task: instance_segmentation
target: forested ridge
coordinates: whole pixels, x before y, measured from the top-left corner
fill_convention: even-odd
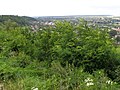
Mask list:
[[[38,21],[34,18],[25,16],[19,16],[15,15],[17,16],[13,15],[0,15],[0,22],[1,24],[6,23],[4,22],[11,20],[9,21],[16,22],[19,26],[23,26],[32,24],[33,21]]]
[[[86,21],[80,21],[76,26],[70,22],[64,21],[56,21],[54,26],[47,26],[35,32],[32,31],[29,26],[22,24],[20,16],[4,16],[0,16],[0,45],[0,83],[5,90],[39,90],[120,90],[120,54],[120,50],[119,46],[115,45],[115,40],[111,39],[108,29],[93,28],[90,26],[88,26]],[[24,23],[24,21],[28,22],[29,20],[33,20],[35,19],[25,17],[26,19],[22,18]],[[12,21],[7,21],[10,19]],[[13,23],[18,23],[17,25]],[[9,24],[6,22],[10,22]],[[21,22],[20,24],[19,26],[19,22]],[[15,27],[14,29],[14,25],[16,25]]]

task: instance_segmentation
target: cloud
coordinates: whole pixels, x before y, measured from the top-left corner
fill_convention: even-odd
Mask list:
[[[90,14],[88,15],[93,14],[115,14],[120,15],[119,12],[120,8],[119,4],[119,0],[1,0],[0,5],[0,14],[6,14],[10,15],[9,14],[19,15],[36,16],[42,16],[46,15],[44,16],[55,15],[73,15],[77,14],[78,15],[83,14],[81,15]]]

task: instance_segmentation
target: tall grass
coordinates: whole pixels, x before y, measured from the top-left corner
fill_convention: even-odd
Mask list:
[[[8,80],[4,80],[4,84],[5,90],[34,90],[34,88],[38,88],[40,90],[119,90],[120,87],[119,86],[116,82],[114,82],[108,78],[107,79],[106,75],[105,75],[103,70],[96,71],[92,74],[86,73],[88,72],[83,72],[83,68],[81,67],[77,68],[72,65],[66,64],[66,66],[61,66],[60,62],[56,61],[53,61],[51,64],[50,68],[42,67],[42,69],[38,69],[43,73],[36,72],[31,73],[29,68],[27,73],[26,73],[23,68],[23,72],[21,71],[17,71],[20,72],[15,74],[20,74],[19,77],[20,78],[15,78],[14,80],[10,79]],[[21,74],[19,73],[22,72]],[[43,65],[43,62],[42,63]]]

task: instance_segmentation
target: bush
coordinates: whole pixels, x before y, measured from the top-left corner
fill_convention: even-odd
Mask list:
[[[81,23],[75,26],[76,25],[73,25],[69,22],[57,22],[56,27],[54,28],[52,28],[51,33],[49,30],[49,38],[48,42],[50,43],[54,43],[52,44],[54,45],[48,44],[51,45],[50,52],[52,49],[52,55],[54,59],[60,60],[63,65],[66,61],[67,61],[72,64],[73,62],[75,66],[81,66],[81,65],[85,66],[85,71],[92,72],[95,70],[100,69],[107,69],[111,66],[108,65],[114,65],[116,61],[114,61],[114,51],[115,49],[113,45],[107,30],[103,30],[91,28],[92,27],[87,26],[87,24],[83,22],[81,25]],[[46,33],[48,33],[47,31]]]
[[[33,75],[33,76],[28,75],[28,74],[23,77],[20,77],[13,81],[8,80],[5,84],[6,89],[13,90],[29,90],[33,88],[37,88],[41,90],[73,90],[119,90],[119,88],[120,86],[116,83],[112,81],[108,78],[107,79],[106,75],[105,75],[103,70],[96,71],[92,74],[91,74],[84,72],[83,73],[83,68],[79,67],[74,67],[74,66],[67,63],[66,63],[65,67],[62,67],[59,61],[54,61],[51,63],[51,67],[48,68],[48,70],[45,66],[42,70],[43,75],[39,76]],[[46,72],[44,72],[44,69],[46,69]]]
[[[53,87],[57,88],[58,89],[62,84],[62,88],[66,88],[71,89],[74,87],[78,88],[79,84],[81,85],[81,82],[77,81],[81,79],[81,75],[85,76],[86,72],[92,77],[94,77],[90,75],[95,71],[103,69],[107,74],[109,78],[116,79],[117,76],[118,78],[119,73],[114,76],[115,72],[116,67],[119,65],[119,57],[116,57],[116,51],[113,45],[113,41],[111,39],[107,30],[106,29],[102,30],[98,28],[96,29],[89,27],[86,22],[83,22],[76,25],[74,25],[70,22],[65,22],[67,21],[61,22],[57,21],[55,25],[55,26],[45,28],[42,30],[36,32],[32,32],[29,28],[20,27],[16,28],[13,30],[1,30],[0,33],[0,60],[1,64],[0,73],[1,79],[16,79],[16,77],[20,77],[23,79],[27,80],[27,74],[30,79],[32,75],[39,76],[41,76],[44,80],[42,81],[40,77],[40,79],[42,83],[38,83],[44,86],[45,86],[46,90]],[[82,70],[78,70],[82,67],[83,72],[80,71]],[[26,78],[23,78],[25,74]],[[119,71],[119,67],[118,69],[116,71]],[[58,86],[56,84],[57,82]],[[71,78],[70,80],[68,79]]]

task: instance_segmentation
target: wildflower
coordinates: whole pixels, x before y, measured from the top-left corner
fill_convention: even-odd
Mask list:
[[[89,76],[86,80],[85,78],[85,82],[93,82],[93,79],[90,79]]]
[[[38,88],[32,87],[31,90],[38,90]]]
[[[88,86],[94,85],[94,83],[90,82],[85,85]]]
[[[111,84],[112,86],[113,82],[109,80],[108,80],[106,82],[107,84]]]
[[[42,30],[44,29],[39,29]]]
[[[85,79],[86,86],[89,86],[94,85],[93,81],[94,80],[88,77],[89,78]]]

